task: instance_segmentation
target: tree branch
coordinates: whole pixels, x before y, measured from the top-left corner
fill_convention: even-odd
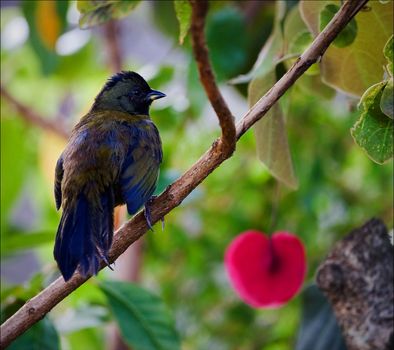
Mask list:
[[[222,136],[220,140],[221,149],[224,154],[229,157],[234,152],[236,143],[236,134],[234,118],[219,90],[216,83],[209,57],[209,53],[206,45],[204,32],[205,20],[208,10],[208,2],[205,0],[191,0],[190,2],[192,7],[191,30],[192,43],[194,56],[198,67],[200,80],[204,88],[210,102],[218,117],[222,132]]]
[[[3,86],[0,86],[1,96],[5,98],[15,109],[21,116],[24,120],[33,125],[35,125],[43,129],[48,130],[68,140],[69,134],[68,129],[57,121],[55,122],[51,120],[40,115],[15,99]]]
[[[368,0],[348,0],[341,8],[322,33],[317,36],[310,47],[295,63],[290,69],[250,110],[237,125],[237,140],[258,120],[262,118],[265,114],[297,79],[302,74],[315,62],[319,59],[336,36],[362,7],[366,4]],[[42,318],[56,305],[88,279],[76,273],[66,284],[63,279],[59,278],[37,295],[28,301],[11,317],[1,325],[1,336],[0,347],[3,348]],[[192,190],[196,188],[203,180],[225,160],[231,155],[225,155],[218,145],[223,139],[222,135],[195,164],[153,201],[152,208],[152,223],[156,222],[180,204]],[[113,245],[110,252],[110,262],[114,261],[134,242],[147,232],[148,228],[143,213],[141,212],[131,220],[126,223],[116,232]]]

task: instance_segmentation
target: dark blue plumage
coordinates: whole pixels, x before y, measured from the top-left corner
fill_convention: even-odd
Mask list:
[[[162,93],[151,89],[142,77],[133,72],[121,72],[110,78],[97,96],[91,109],[74,128],[68,144],[57,162],[55,174],[55,195],[57,210],[62,206],[63,211],[56,237],[54,256],[65,280],[70,279],[77,267],[83,276],[98,273],[100,259],[108,263],[108,252],[112,244],[113,228],[113,211],[115,206],[126,203],[129,214],[134,214],[149,201],[155,189],[162,156],[161,142],[158,131],[149,116],[149,108],[151,101],[166,96]]]

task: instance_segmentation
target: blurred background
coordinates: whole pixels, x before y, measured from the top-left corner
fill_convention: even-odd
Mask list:
[[[236,235],[248,229],[257,229],[267,233],[284,230],[298,235],[306,246],[308,265],[306,286],[312,283],[317,266],[337,240],[372,217],[381,217],[390,229],[393,224],[392,208],[393,172],[392,162],[382,166],[372,162],[354,142],[349,131],[359,116],[355,105],[358,101],[336,92],[328,99],[296,84],[291,90],[291,99],[287,107],[286,125],[295,172],[299,182],[298,190],[292,191],[279,184],[258,159],[253,131],[248,131],[239,141],[235,154],[206,179],[181,205],[166,216],[164,231],[158,225],[132,250],[115,265],[115,272],[105,269],[98,278],[127,278],[135,280],[162,298],[174,316],[184,349],[256,349],[277,350],[294,349],[302,313],[302,294],[279,310],[255,310],[244,304],[231,288],[224,270],[223,257],[225,248]],[[143,1],[125,18],[83,31],[78,27],[79,13],[74,1],[1,1],[1,293],[3,318],[10,314],[59,275],[52,256],[53,242],[60,216],[54,207],[53,184],[55,163],[66,143],[66,135],[88,109],[107,78],[119,68],[136,71],[147,80],[152,88],[165,92],[167,97],[153,104],[151,115],[161,134],[164,151],[158,193],[190,167],[220,134],[218,123],[199,82],[189,36],[181,46],[178,41],[179,27],[172,1]],[[275,9],[274,1],[213,1],[211,5],[206,27],[206,34],[214,69],[224,96],[238,121],[248,110],[247,83],[232,85],[227,81],[250,71],[273,28]],[[102,349],[110,347],[111,337],[110,317],[102,294],[93,279],[74,292],[51,312],[50,316],[60,337],[63,349]],[[297,6],[297,1],[287,1],[287,12]],[[127,220],[125,216],[118,212],[118,219]]]

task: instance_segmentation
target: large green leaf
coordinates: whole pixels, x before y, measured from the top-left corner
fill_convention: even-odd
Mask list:
[[[107,297],[108,303],[119,326],[123,338],[127,344],[131,346],[136,350],[173,350],[180,349],[180,342],[179,337],[175,329],[174,324],[169,312],[166,307],[160,299],[146,290],[136,285],[130,283],[114,281],[106,281],[100,283],[100,287]]]
[[[92,27],[98,25],[102,24],[110,20],[123,18],[129,14],[140,2],[140,0],[116,1],[118,0],[77,0],[77,7],[81,14],[79,21],[80,27],[84,29]]]
[[[174,0],[174,6],[177,18],[179,22],[180,33],[179,34],[179,40],[180,44],[183,44],[184,39],[186,36],[190,27],[191,19],[191,6],[188,0]]]
[[[356,143],[365,150],[369,157],[374,161],[380,164],[384,163],[393,157],[393,134],[394,130],[393,125],[393,120],[387,117],[382,111],[380,107],[380,103],[384,89],[388,82],[381,82],[370,87],[364,94],[361,99],[360,104],[361,116],[352,129],[351,133]]]
[[[298,188],[298,182],[294,171],[289,147],[287,137],[283,112],[278,102],[267,112],[266,116],[257,122],[254,127],[256,142],[257,153],[260,160],[266,165],[270,172],[276,179],[292,189]],[[253,79],[249,86],[248,94],[249,104],[252,105],[256,103],[261,96],[265,94],[276,81],[275,69],[267,74]]]
[[[348,46],[341,48],[331,45],[327,50],[322,58],[321,67],[323,81],[336,89],[357,97],[361,96],[366,89],[382,80],[383,74],[382,67],[386,64],[386,60],[382,52],[384,46],[389,38],[392,34],[393,22],[393,1],[383,4],[377,1],[370,1],[367,5],[367,9],[359,12],[354,19],[357,21],[357,35],[354,41]],[[301,16],[312,33],[316,36],[319,32],[319,19],[321,13],[326,6],[333,3],[339,6],[341,1],[303,0],[300,3]]]
[[[302,292],[302,320],[297,339],[296,350],[346,350],[346,346],[335,316],[330,305],[325,297],[316,285],[311,285]]]
[[[10,350],[55,350],[60,349],[60,342],[59,337],[55,328],[51,322],[48,317],[44,317],[42,320],[35,324],[13,342],[11,344],[7,349]]]

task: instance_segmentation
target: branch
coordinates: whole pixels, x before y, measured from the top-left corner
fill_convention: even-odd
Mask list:
[[[310,47],[297,61],[283,77],[274,85],[268,93],[259,100],[237,125],[237,140],[258,120],[261,119],[283,94],[297,79],[303,73],[314,63],[319,59],[336,36],[362,7],[366,4],[368,0],[348,0],[341,8],[324,31],[317,36]],[[28,301],[0,327],[1,335],[0,347],[3,348],[34,324],[45,316],[49,311],[88,279],[76,273],[67,283],[60,277],[36,296]],[[152,223],[156,222],[180,204],[187,196],[194,189],[213,171],[230,156],[223,153],[218,145],[223,139],[222,135],[198,161],[177,180],[166,189],[161,195],[154,199],[152,206]],[[141,212],[131,220],[126,223],[115,233],[114,242],[110,252],[110,262],[114,261],[134,242],[147,232],[148,228],[143,213]]]
[[[117,21],[111,20],[104,25],[104,37],[107,48],[108,56],[108,64],[111,69],[114,73],[121,71],[122,67],[122,56],[119,44],[118,33],[120,29]]]
[[[193,51],[199,72],[199,76],[209,100],[218,117],[222,132],[222,136],[220,140],[223,153],[229,158],[234,151],[236,143],[236,134],[234,118],[219,90],[217,86],[209,58],[209,55],[205,40],[204,30],[206,17],[208,9],[208,2],[205,0],[191,0],[192,11],[191,24],[191,32]]]
[[[48,130],[66,139],[69,137],[69,132],[65,126],[58,123],[58,121],[54,122],[49,119],[42,116],[28,107],[18,101],[2,86],[0,86],[1,96],[3,97],[11,104],[24,120],[33,125],[38,126],[43,129]]]

